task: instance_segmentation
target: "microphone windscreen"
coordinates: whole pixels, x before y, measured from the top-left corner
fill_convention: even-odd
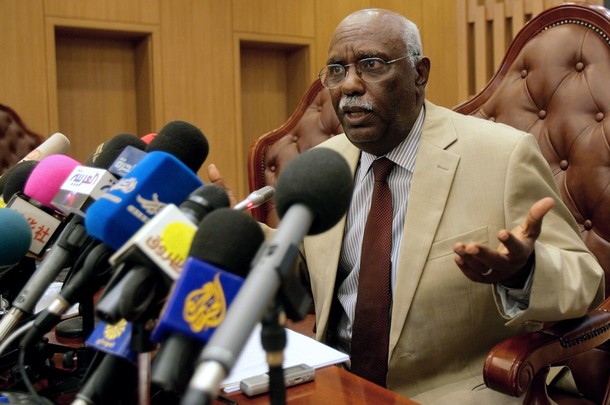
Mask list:
[[[114,249],[118,249],[140,228],[168,204],[177,205],[187,198],[190,193],[203,183],[192,171],[176,158],[169,154],[162,152],[150,152],[130,172],[87,208],[87,214],[85,218],[85,224],[88,234],[100,240],[107,245]]]
[[[93,167],[107,170],[127,146],[131,146],[143,151],[147,148],[147,143],[135,135],[126,133],[117,135],[105,142],[99,145],[88,157],[85,162],[85,166]]]
[[[146,143],[146,144],[150,144],[152,140],[156,137],[157,133],[150,133],[141,137],[140,139]]]
[[[146,150],[147,152],[158,151],[162,151],[171,154],[181,161],[195,173],[200,169],[209,152],[209,147],[208,142],[203,133],[200,129],[189,123],[184,121],[171,121],[161,128],[154,139],[151,141]]]
[[[77,166],[81,166],[79,162],[65,155],[58,154],[49,156],[41,160],[32,171],[24,187],[24,194],[29,197],[39,202],[43,205],[49,208],[55,209],[52,203],[52,200],[60,189],[65,180]]]
[[[0,188],[4,201],[8,202],[15,193],[23,191],[26,183],[33,170],[38,163],[38,160],[26,160],[18,163],[10,168],[0,179]]]
[[[249,270],[250,263],[264,240],[264,235],[260,226],[249,214],[226,207],[217,209],[208,214],[201,222],[191,244],[189,256],[214,265],[239,277],[245,278]],[[240,242],[235,244],[236,239]]]
[[[0,208],[0,224],[2,224],[0,231],[0,267],[14,264],[20,261],[28,252],[32,239],[32,231],[28,222],[22,214],[10,208]]]
[[[46,157],[51,155],[58,154],[64,154],[70,145],[70,141],[64,134],[57,132],[52,135],[36,148],[26,155],[22,160],[41,160]]]
[[[308,233],[310,235],[319,234],[329,229],[337,223],[346,212],[350,202],[353,188],[353,179],[351,171],[346,161],[339,153],[327,148],[320,147],[311,149],[297,156],[286,166],[279,176],[276,188],[276,205],[280,219],[293,204],[302,204],[308,207],[314,214],[314,219]]]
[[[192,216],[198,222],[210,212],[216,209],[230,206],[230,201],[228,196],[224,189],[214,184],[208,184],[200,187],[194,191],[180,204],[179,208],[184,211],[192,214]]]

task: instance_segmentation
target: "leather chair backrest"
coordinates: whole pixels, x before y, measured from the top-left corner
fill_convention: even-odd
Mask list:
[[[40,135],[30,130],[23,122],[17,113],[9,107],[0,103],[0,175],[4,173],[9,168],[15,164],[43,142],[44,138]]]
[[[606,273],[606,291],[610,293],[610,12],[603,7],[585,4],[565,4],[539,14],[520,31],[510,46],[499,69],[486,87],[473,98],[455,107],[456,111],[507,124],[533,134],[536,138],[544,156],[552,168],[562,199],[578,222],[583,240],[600,262]]]
[[[310,86],[300,101],[296,109],[287,121],[280,127],[261,136],[251,145],[248,158],[249,180],[249,189],[254,191],[268,185],[275,186],[283,167],[299,154],[335,135],[343,132],[342,128],[331,104],[330,95],[317,78]],[[270,201],[264,205],[254,209],[253,214],[256,219],[273,227],[277,226],[279,219],[274,203]]]

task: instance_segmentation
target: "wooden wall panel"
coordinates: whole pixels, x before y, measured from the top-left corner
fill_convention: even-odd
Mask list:
[[[316,53],[315,57],[317,69],[313,75],[312,73],[311,81],[315,80],[320,69],[326,65],[329,44],[335,28],[348,14],[360,9],[370,7],[370,0],[350,0],[338,1],[316,0],[315,6],[316,40]]]
[[[74,1],[58,0],[44,0],[45,15],[50,16],[60,16],[64,18],[72,18],[98,20],[121,22],[138,23],[158,24],[160,20],[160,9],[159,0],[105,0],[101,1],[97,0],[78,0]]]
[[[86,37],[69,35],[58,35],[56,53],[57,57],[59,121],[59,130],[72,141],[68,154],[83,163],[92,151],[101,143],[120,133],[138,134],[136,107],[136,88],[134,46],[131,40]]]
[[[432,0],[422,2],[422,17],[419,26],[423,44],[424,54],[430,58],[431,64],[430,78],[426,91],[426,97],[436,104],[451,108],[459,102],[457,80],[458,75],[456,67],[457,51],[457,38],[456,34],[457,26],[455,15],[457,11],[455,1]]]
[[[164,121],[183,120],[191,123],[202,129],[210,145],[210,152],[199,174],[204,181],[208,181],[205,167],[212,162],[217,164],[230,184],[239,185],[245,165],[241,160],[241,148],[239,136],[236,132],[235,99],[234,87],[235,79],[231,3],[222,1],[175,0],[161,3],[162,50],[163,58],[162,66],[163,86]]]
[[[234,31],[279,35],[315,37],[314,10],[314,0],[232,0],[233,10]]]
[[[14,109],[31,129],[45,136],[50,135],[47,87],[45,41],[45,28],[42,1],[38,0],[19,1],[11,0],[0,0],[0,25],[1,29],[0,54],[2,58],[0,65],[0,102],[9,106]]]

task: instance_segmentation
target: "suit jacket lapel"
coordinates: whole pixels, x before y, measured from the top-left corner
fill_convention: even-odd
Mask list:
[[[314,263],[315,268],[325,267],[329,270],[323,273],[323,280],[316,280],[316,320],[317,324],[316,337],[321,340],[326,334],[337,274],[338,266],[346,220],[345,214],[342,219],[330,230],[319,235],[307,237],[305,240],[306,246],[306,251],[309,252],[307,259],[308,264]],[[355,173],[360,157],[360,151],[355,147],[342,135],[341,139],[337,138],[332,144],[332,149],[338,151],[346,160],[352,172]]]
[[[426,114],[409,194],[409,198],[399,259],[400,270],[397,274],[394,288],[390,337],[390,352],[391,354],[398,341],[404,326],[435,235],[442,215],[458,164],[460,157],[444,149],[457,140],[456,134],[451,124],[451,120],[447,120],[445,110],[426,101]]]

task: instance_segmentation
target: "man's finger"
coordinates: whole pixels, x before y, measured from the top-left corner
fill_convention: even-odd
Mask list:
[[[539,235],[541,228],[543,217],[551,210],[555,203],[554,199],[550,197],[547,197],[540,200],[533,204],[528,213],[528,217],[523,225],[524,231],[527,235]]]

